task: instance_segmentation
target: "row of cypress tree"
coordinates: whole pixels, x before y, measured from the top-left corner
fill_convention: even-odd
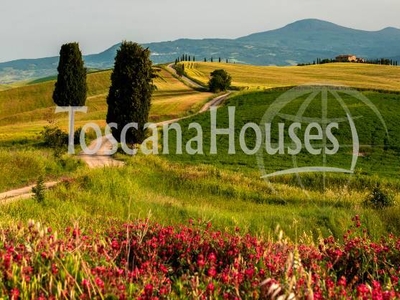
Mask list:
[[[112,128],[112,134],[117,141],[120,141],[122,128],[129,123],[134,122],[138,123],[138,129],[130,128],[126,134],[126,142],[131,144],[140,143],[144,140],[145,136],[144,124],[148,121],[152,94],[155,88],[153,80],[156,76],[150,58],[150,50],[142,48],[138,43],[124,41],[118,50],[115,59],[114,68],[111,75],[111,84],[107,98],[108,109],[106,120],[108,124],[113,123],[117,123],[117,128]],[[87,69],[85,68],[79,44],[74,42],[62,45],[60,52],[60,56],[58,68],[58,74],[53,95],[53,99],[56,105],[61,106],[84,106],[86,102],[87,92],[87,85],[86,81],[87,73]]]

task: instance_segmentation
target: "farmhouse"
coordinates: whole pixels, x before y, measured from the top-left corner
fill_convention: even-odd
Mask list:
[[[351,55],[347,54],[349,55],[340,55],[335,57],[337,58],[335,58],[337,62],[357,62],[357,57],[355,55]]]

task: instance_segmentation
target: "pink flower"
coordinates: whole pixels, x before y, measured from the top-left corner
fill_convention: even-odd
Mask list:
[[[207,291],[212,292],[213,292],[215,288],[213,283],[211,281],[207,286]]]
[[[149,296],[153,294],[153,285],[151,284],[147,284],[144,289],[145,290],[145,294]]]
[[[95,282],[95,283],[99,288],[103,289],[104,287],[104,282],[98,277],[96,277]]]
[[[215,268],[213,267],[211,267],[208,271],[208,276],[212,277],[213,278],[215,277],[217,273]]]

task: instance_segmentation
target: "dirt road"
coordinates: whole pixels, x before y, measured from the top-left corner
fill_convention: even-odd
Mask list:
[[[113,148],[113,145],[110,140],[111,138],[111,134],[106,136],[99,138],[91,142],[91,143],[88,147],[89,150],[94,150],[97,146],[99,149],[93,154],[85,154],[83,151],[77,156],[81,159],[91,168],[96,168],[110,166],[122,166],[124,163],[113,158],[107,152]]]
[[[205,89],[205,87],[204,87],[185,76],[179,76],[174,68],[172,66],[175,64],[170,64],[167,66],[167,70],[174,75],[182,79],[185,83],[187,85],[193,88],[198,89]]]
[[[11,202],[16,200],[23,199],[31,198],[33,196],[32,189],[35,185],[31,185],[23,188],[17,189],[2,193],[0,193],[0,204],[3,204]],[[45,183],[46,188],[50,188],[54,186],[60,182],[58,181],[53,181],[49,182]]]

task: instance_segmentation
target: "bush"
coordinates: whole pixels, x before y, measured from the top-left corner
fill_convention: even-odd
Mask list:
[[[35,187],[32,188],[32,192],[34,193],[34,198],[38,203],[42,203],[45,199],[45,190],[46,188],[44,182],[43,176],[40,176]]]
[[[394,197],[391,193],[381,188],[379,183],[375,185],[375,186],[371,192],[366,198],[364,201],[364,205],[376,209],[380,209],[392,206],[395,204]]]
[[[68,134],[62,131],[60,128],[56,127],[46,126],[40,134],[45,146],[52,148],[57,148],[61,147],[61,148],[68,145]]]

